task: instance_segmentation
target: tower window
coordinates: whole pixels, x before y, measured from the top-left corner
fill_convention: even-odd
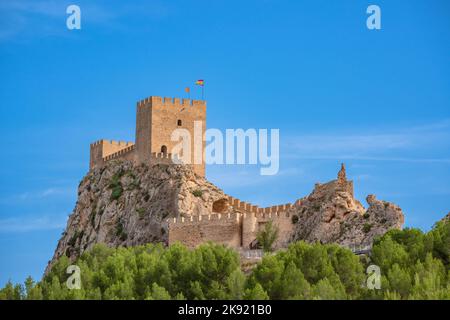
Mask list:
[[[163,145],[161,148],[161,153],[166,154],[167,154],[167,146]]]
[[[182,120],[178,119],[180,120],[177,120],[177,124],[178,126],[182,126]]]

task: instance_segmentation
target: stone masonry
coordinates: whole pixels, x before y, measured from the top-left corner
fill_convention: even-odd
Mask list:
[[[312,194],[293,203],[262,208],[227,195],[205,180],[205,165],[203,159],[195,159],[195,149],[201,148],[201,154],[204,155],[205,141],[201,139],[199,144],[194,141],[200,130],[202,138],[206,129],[206,105],[205,101],[151,96],[137,103],[136,122],[136,143],[100,140],[90,145],[90,171],[93,175],[102,174],[103,170],[95,170],[106,166],[112,160],[120,160],[130,164],[132,168],[139,168],[133,164],[145,164],[150,166],[143,166],[155,171],[152,177],[158,173],[170,180],[170,176],[163,172],[168,164],[169,172],[186,175],[172,186],[158,203],[167,209],[158,211],[168,213],[160,220],[153,223],[158,226],[156,233],[160,232],[159,238],[170,244],[180,242],[192,248],[204,242],[212,241],[236,248],[253,249],[258,246],[256,239],[258,232],[262,230],[268,221],[272,221],[279,231],[279,235],[273,247],[278,248],[286,247],[290,241],[301,239],[309,241],[337,242],[346,243],[371,240],[375,235],[382,234],[390,228],[401,228],[403,221],[403,215],[400,208],[390,203],[379,201],[372,196],[368,197],[369,209],[367,210],[354,198],[353,181],[347,180],[345,167],[343,163],[336,179],[324,184],[317,183]],[[179,165],[170,152],[180,142],[170,139],[175,129],[183,129],[191,136],[191,161],[189,166]],[[141,203],[138,208],[145,217],[146,211]],[[159,191],[162,182],[152,187]],[[188,180],[188,172],[193,174]],[[133,234],[133,228],[127,232]],[[158,169],[156,165],[164,165]]]
[[[205,165],[203,159],[194,159],[196,148],[201,148],[202,155],[205,147],[205,143],[202,138],[199,146],[194,145],[194,137],[199,131],[201,135],[206,129],[206,101],[152,96],[137,103],[136,120],[136,143],[108,140],[100,140],[90,145],[90,169],[103,166],[105,162],[114,159],[122,159],[129,160],[139,163],[145,163],[149,164],[164,163],[169,164],[173,162],[172,155],[170,152],[179,141],[171,141],[171,134],[176,129],[184,129],[190,134],[191,140],[191,163],[195,172],[201,176],[205,176]],[[194,128],[197,123],[198,127]]]

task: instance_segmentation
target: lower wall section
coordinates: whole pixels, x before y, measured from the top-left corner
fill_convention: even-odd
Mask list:
[[[189,219],[179,218],[176,223],[169,223],[169,245],[179,241],[188,247],[193,248],[204,242],[211,241],[218,243],[227,245],[231,247],[241,247],[241,224],[238,216],[234,215],[234,217],[221,217],[221,215],[215,214],[208,216],[202,216],[200,220],[196,219],[191,221]]]
[[[200,216],[191,216],[187,218],[177,218],[168,220],[169,233],[168,237],[170,245],[176,242],[180,242],[188,247],[193,248],[204,242],[210,241],[236,248],[241,248],[249,249],[256,239],[258,232],[262,230],[268,221],[272,221],[279,231],[278,238],[274,245],[275,248],[286,247],[288,243],[294,227],[291,217],[287,212],[272,214],[248,214],[244,213],[222,214],[215,214]]]

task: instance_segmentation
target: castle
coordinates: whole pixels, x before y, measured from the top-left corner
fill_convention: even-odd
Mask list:
[[[90,169],[103,166],[105,162],[115,159],[122,159],[129,160],[139,163],[147,163],[151,164],[162,163],[172,164],[172,154],[168,151],[173,149],[177,142],[171,141],[171,134],[176,129],[185,129],[194,137],[194,121],[201,121],[202,129],[204,133],[206,126],[206,102],[201,100],[195,100],[152,96],[137,102],[136,113],[136,139],[135,143],[101,139],[95,142],[90,145]],[[205,176],[205,167],[204,160],[197,164],[192,151],[191,161],[194,171],[201,176]],[[205,147],[204,140],[202,143],[202,151]]]
[[[263,229],[268,221],[272,221],[279,231],[279,235],[274,248],[286,247],[296,223],[292,208],[302,206],[302,200],[298,200],[294,205],[286,204],[262,208],[227,195],[224,195],[208,205],[208,214],[193,215],[185,212],[178,212],[178,217],[168,218],[165,223],[168,234],[168,245],[179,241],[189,247],[194,247],[206,241],[212,241],[236,248],[252,249],[257,247],[256,237],[259,231]],[[171,141],[171,133],[178,128],[184,128],[193,136],[195,129],[194,122],[201,121],[203,133],[206,128],[206,101],[173,98],[164,98],[152,96],[137,103],[136,122],[136,143],[102,140],[92,143],[90,147],[90,169],[101,167],[108,161],[115,159],[123,159],[141,163],[156,164],[160,163],[169,164],[173,163],[172,154],[167,151],[174,147],[175,142]],[[347,182],[343,165],[337,179],[329,183],[336,184],[353,194],[353,185],[351,180]],[[195,164],[192,154],[193,171],[201,176],[205,177],[205,165],[203,160],[201,164]],[[329,184],[323,185],[317,184],[316,189],[326,188]],[[203,151],[206,143],[202,141]]]

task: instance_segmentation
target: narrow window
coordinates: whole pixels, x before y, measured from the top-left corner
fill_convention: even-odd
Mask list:
[[[161,153],[166,154],[167,154],[167,146],[163,145],[161,148]]]
[[[182,120],[178,119],[180,120],[177,120],[177,124],[178,126],[182,126]]]

